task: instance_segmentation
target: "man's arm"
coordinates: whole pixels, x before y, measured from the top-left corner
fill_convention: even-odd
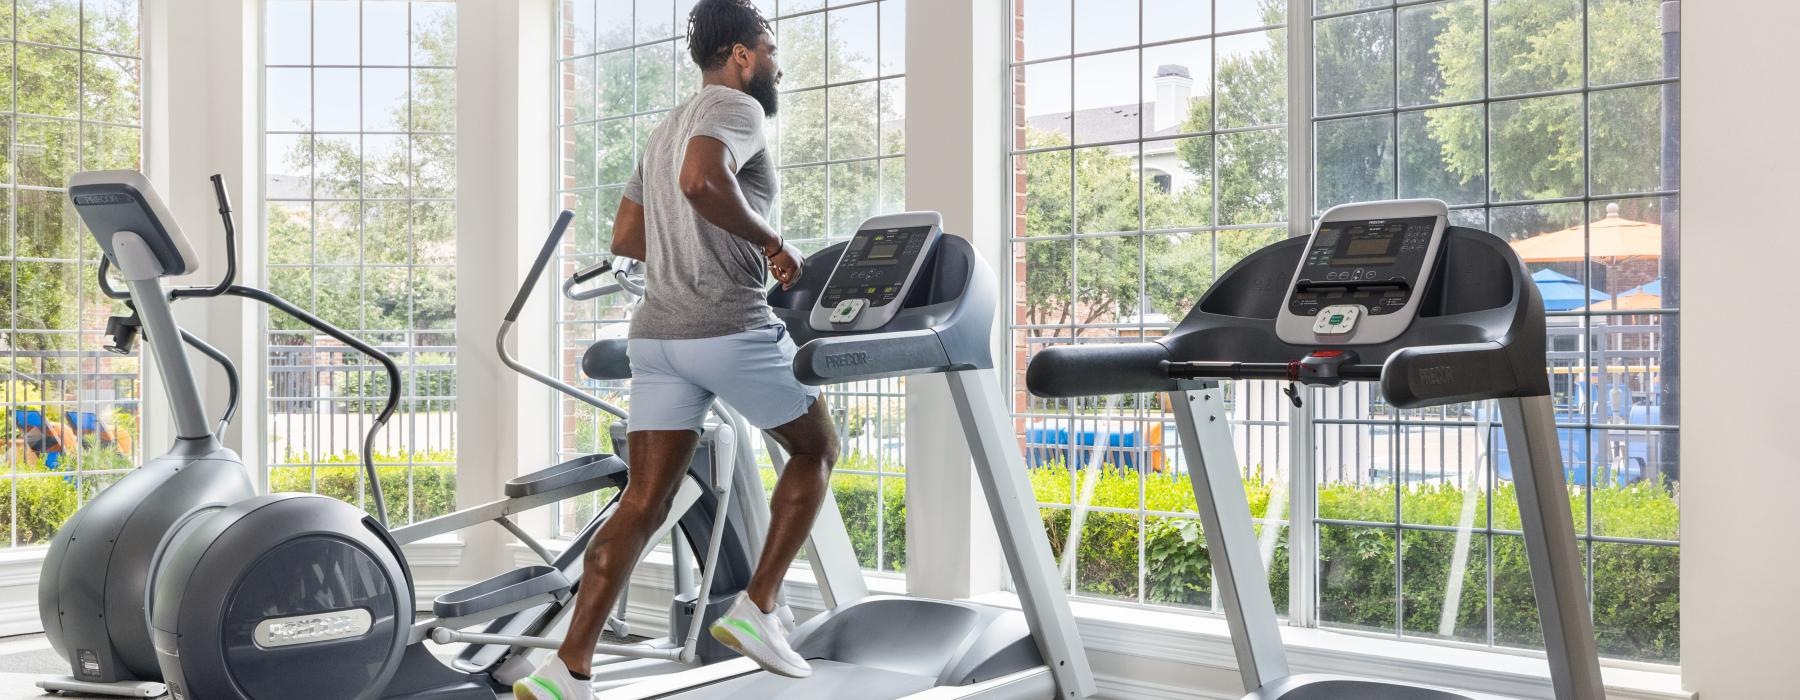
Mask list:
[[[686,199],[704,219],[723,230],[756,246],[769,259],[771,270],[778,281],[787,289],[797,280],[804,259],[799,250],[786,243],[761,216],[750,207],[737,182],[731,161],[732,155],[725,142],[709,136],[696,136],[689,139],[679,175],[679,186]]]
[[[780,237],[765,220],[750,207],[737,182],[731,160],[731,153],[724,142],[709,136],[695,136],[689,140],[679,176],[679,185],[685,197],[701,216],[709,222],[731,234],[751,243],[768,254],[780,243]]]
[[[642,261],[647,258],[647,248],[645,232],[644,210],[642,205],[628,197],[621,197],[615,218],[610,252],[614,255]]]

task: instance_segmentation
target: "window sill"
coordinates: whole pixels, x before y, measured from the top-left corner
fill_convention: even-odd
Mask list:
[[[1396,680],[1472,690],[1514,697],[1552,697],[1543,656],[1452,646],[1320,629],[1282,626],[1281,632],[1294,671],[1368,676],[1373,668]],[[1235,671],[1237,665],[1226,622],[1222,617],[1076,600],[1071,603],[1085,646],[1092,652],[1177,662]],[[1602,666],[1608,698],[1638,700],[1692,700],[1695,695],[1682,689],[1679,667],[1624,662]],[[1015,610],[1019,605],[1015,594],[1001,592],[978,597],[981,602]]]
[[[402,546],[408,565],[414,567],[456,567],[461,565],[467,543],[456,533],[447,533],[406,544]]]

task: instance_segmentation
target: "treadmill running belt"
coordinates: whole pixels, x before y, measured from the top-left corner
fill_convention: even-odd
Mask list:
[[[859,700],[888,700],[927,690],[935,686],[935,678],[921,676],[821,659],[808,659],[813,671],[811,678],[794,679],[760,671],[734,677],[715,683],[659,697],[687,700],[707,700],[714,699],[753,700],[768,698],[790,700],[855,698]]]

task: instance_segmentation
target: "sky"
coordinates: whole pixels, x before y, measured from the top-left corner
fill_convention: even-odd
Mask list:
[[[411,78],[407,66],[414,61],[409,23],[423,26],[435,19],[435,13],[454,13],[454,5],[446,2],[360,2],[353,0],[270,0],[265,17],[266,64],[272,66],[267,73],[268,126],[271,130],[366,131],[406,131],[394,116],[404,107]],[[309,65],[350,66],[381,66],[376,68],[284,68]]]

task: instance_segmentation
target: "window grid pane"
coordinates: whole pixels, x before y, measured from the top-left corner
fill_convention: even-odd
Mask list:
[[[1672,664],[1679,660],[1677,567],[1657,565],[1678,558],[1678,379],[1668,335],[1678,330],[1677,281],[1662,263],[1675,249],[1676,178],[1661,149],[1670,137],[1662,100],[1677,80],[1664,67],[1657,3],[1640,0],[1532,0],[1488,3],[1447,0],[1392,8],[1385,3],[1321,4],[1313,21],[1317,96],[1314,106],[1315,214],[1338,203],[1395,196],[1440,198],[1452,205],[1454,223],[1482,228],[1511,242],[1543,293],[1549,317],[1549,363],[1571,503],[1587,566],[1602,655]],[[1364,388],[1340,390],[1315,419],[1314,446],[1320,553],[1318,623],[1420,638],[1534,648],[1542,643],[1525,568],[1508,450],[1491,403],[1395,411]],[[1610,582],[1626,578],[1639,585],[1627,592]]]
[[[782,185],[769,217],[778,231],[809,254],[844,239],[871,214],[904,210],[905,0],[876,0],[831,4],[791,0],[759,4],[775,31],[785,75],[779,116],[769,120],[767,136]],[[609,256],[613,214],[644,142],[667,109],[698,90],[698,72],[687,55],[685,3],[676,3],[672,43],[663,16],[668,3],[620,4],[622,11],[596,10],[592,0],[564,0],[558,3],[559,40],[556,52],[560,80],[557,101],[559,207],[576,212],[557,267],[562,276]],[[905,562],[904,378],[829,387],[825,393],[845,447],[832,482],[863,566],[876,571],[902,572]],[[611,297],[584,302],[558,301],[554,318],[560,337],[557,362],[563,377],[628,408],[629,382],[588,382],[578,370],[581,353],[597,339],[622,335],[630,308]],[[554,436],[562,459],[594,452],[612,452],[613,417],[571,399],[559,398]],[[603,492],[560,507],[556,525],[560,534],[575,533],[612,494]],[[764,454],[761,466],[767,485],[773,484],[773,467]],[[637,16],[654,6],[656,17]]]
[[[1072,593],[1084,597],[1215,612],[1217,608],[1186,465],[1169,408],[1160,394],[1139,394],[1056,401],[1030,397],[1022,379],[1030,357],[1044,347],[1066,344],[1140,342],[1167,333],[1224,268],[1285,234],[1287,164],[1285,18],[1278,8],[1247,12],[1244,4],[1151,2],[1120,9],[1117,3],[1017,0],[1013,4],[1013,221],[1010,270],[1013,415],[1050,537]],[[1288,448],[1286,399],[1266,382],[1239,382],[1227,388],[1237,444],[1278,608],[1287,610],[1287,473],[1297,465]]]
[[[0,168],[0,281],[5,300],[3,352],[8,376],[0,387],[6,443],[0,514],[6,524],[0,547],[46,544],[75,509],[123,476],[140,461],[141,352],[121,357],[102,349],[110,340],[102,334],[109,316],[127,309],[100,293],[96,277],[100,254],[96,244],[66,204],[65,187],[70,175],[84,169],[141,168],[139,3],[126,1],[107,3],[56,3],[15,10],[6,2],[0,20],[16,30],[0,38],[8,83],[0,88],[0,150],[6,157]]]
[[[396,526],[453,510],[456,477],[455,296],[455,3],[448,0],[317,2],[301,0],[268,0],[265,36],[265,186],[271,289],[391,354],[401,367],[402,400],[397,415],[377,437],[374,451],[390,518]],[[271,490],[323,493],[372,510],[372,493],[360,464],[364,433],[386,397],[387,377],[376,362],[276,312],[265,316],[269,378],[266,446]]]

